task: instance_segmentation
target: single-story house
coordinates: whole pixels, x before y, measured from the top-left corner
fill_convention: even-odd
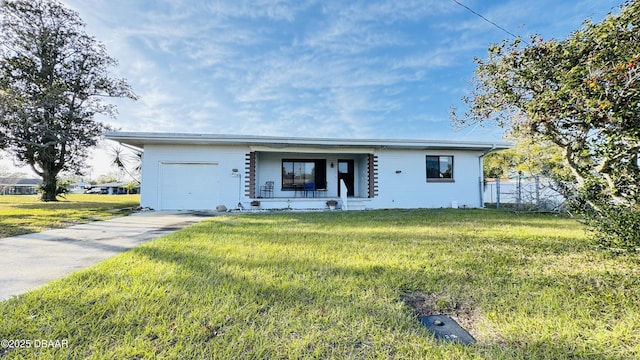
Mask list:
[[[131,193],[133,194],[137,193],[138,189],[137,187],[132,188],[128,188],[129,183],[119,182],[114,182],[110,183],[106,183],[91,185],[84,193],[108,194],[112,195],[119,194],[127,194]]]
[[[2,177],[4,178],[0,178],[0,195],[30,195],[37,194],[38,186],[42,183],[42,179],[28,178]]]
[[[258,204],[263,209],[321,209],[327,207],[327,200],[336,200],[339,208],[350,210],[364,209],[399,208],[483,207],[482,158],[486,153],[511,147],[506,143],[446,141],[341,139],[168,133],[107,132],[106,138],[143,150],[142,167],[141,206],[159,210],[214,210],[221,204],[228,209],[249,208]]]
[[[86,184],[85,182],[81,180],[80,182],[73,183],[67,186],[67,189],[69,193],[76,194],[80,194],[86,192],[86,191],[90,186],[90,184]]]

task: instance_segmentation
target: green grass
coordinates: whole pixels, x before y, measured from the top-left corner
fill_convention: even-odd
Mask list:
[[[57,349],[17,349],[5,352],[6,358],[84,358],[107,359],[177,358],[262,359],[304,358],[405,359],[621,359],[640,358],[640,270],[637,257],[613,257],[593,249],[578,222],[549,215],[518,214],[489,210],[389,210],[383,211],[350,212],[249,214],[216,217],[156,240],[32,292],[0,303],[0,339],[35,339],[66,340],[69,346]],[[418,313],[445,313],[456,317],[479,341],[470,347],[435,341],[416,319]]]
[[[139,206],[139,195],[120,195],[114,196],[94,194],[70,194],[56,202],[40,202],[38,195],[8,195],[0,196],[0,238],[9,236],[42,231],[48,229],[65,227],[76,224],[111,218],[118,215],[114,210]]]

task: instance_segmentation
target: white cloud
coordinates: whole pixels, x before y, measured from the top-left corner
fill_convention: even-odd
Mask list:
[[[479,129],[453,133],[447,119],[450,105],[460,106],[460,96],[468,92],[474,66],[473,56],[484,57],[489,44],[510,36],[450,0],[375,0],[369,1],[305,0],[62,0],[87,22],[87,32],[106,44],[108,53],[121,63],[113,74],[127,79],[141,99],[136,102],[115,99],[120,113],[117,119],[105,121],[125,131],[166,131],[340,137],[449,138],[488,139],[500,135]],[[528,1],[505,0],[497,1],[466,0],[462,2],[516,35],[541,33],[544,38],[563,36],[578,28],[586,17],[600,19],[621,1],[615,0],[561,2],[552,0]]]
[[[417,134],[420,122],[432,124],[428,119],[447,119],[450,104],[457,104],[472,75],[472,56],[484,56],[487,44],[506,38],[506,34],[451,1],[429,0],[346,2],[342,1],[246,0],[136,0],[64,0],[76,8],[88,24],[88,31],[107,44],[111,54],[120,60],[118,75],[127,78],[141,98],[137,103],[119,102],[121,116],[114,122],[128,130],[164,130],[197,129],[204,132],[288,134],[293,129],[301,136],[315,134],[319,131],[348,134],[384,134],[389,128],[409,136]],[[563,17],[580,12],[579,5],[526,1],[481,2],[469,0],[468,4],[496,23],[514,32],[556,24],[562,21],[545,12],[545,7],[564,9]],[[600,8],[583,0],[581,6],[593,6],[588,11],[595,12]],[[403,130],[406,124],[402,119],[411,119],[413,128]]]

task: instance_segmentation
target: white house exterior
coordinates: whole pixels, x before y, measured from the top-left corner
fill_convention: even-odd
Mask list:
[[[259,201],[261,209],[321,209],[327,207],[326,201],[332,199],[338,201],[338,207],[344,209],[415,208],[433,208],[457,206],[482,207],[482,157],[492,151],[509,148],[510,144],[502,143],[396,140],[333,139],[194,134],[109,132],[106,138],[143,150],[142,171],[141,206],[159,210],[213,210],[220,204],[229,209],[241,208],[250,209],[252,201]],[[274,185],[272,191],[263,191],[269,181]]]

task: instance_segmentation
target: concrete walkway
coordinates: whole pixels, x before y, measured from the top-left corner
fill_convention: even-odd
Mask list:
[[[128,216],[52,230],[0,239],[0,301],[27,292],[79,269],[87,267],[107,258],[132,248],[140,244],[198,222],[216,214],[199,212],[141,212]]]

